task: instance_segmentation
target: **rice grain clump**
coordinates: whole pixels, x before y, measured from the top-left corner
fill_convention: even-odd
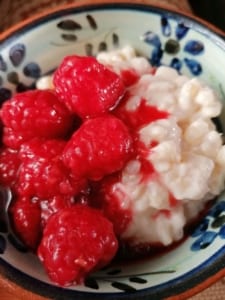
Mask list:
[[[126,227],[121,232],[122,239],[127,240],[133,245],[142,244],[157,244],[168,245],[182,238],[184,233],[184,226],[195,218],[205,206],[207,201],[220,193],[224,187],[225,171],[225,148],[222,144],[222,138],[211,119],[220,115],[222,105],[214,91],[208,86],[198,79],[181,75],[175,70],[169,67],[161,66],[155,70],[150,65],[145,57],[137,57],[134,51],[130,46],[117,51],[100,53],[97,58],[102,63],[110,67],[118,74],[123,74],[125,70],[132,70],[138,74],[138,80],[128,87],[126,102],[120,109],[119,116],[123,116],[128,123],[132,114],[136,120],[139,114],[144,114],[141,108],[145,102],[145,110],[156,107],[158,111],[168,113],[167,118],[155,117],[148,124],[142,123],[132,127],[139,140],[138,155],[126,165],[119,180],[113,182],[106,190],[105,201],[109,203],[115,195],[120,205],[121,210],[131,210],[132,216]],[[108,213],[112,219],[115,217]]]

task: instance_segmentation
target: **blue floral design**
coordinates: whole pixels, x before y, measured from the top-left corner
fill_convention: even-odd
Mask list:
[[[158,66],[162,64],[162,59],[165,54],[171,56],[169,65],[176,69],[180,72],[184,65],[188,68],[192,75],[197,76],[202,73],[202,68],[201,63],[197,61],[196,56],[200,55],[204,53],[204,44],[200,41],[191,39],[186,41],[183,47],[181,47],[180,42],[182,40],[186,37],[188,37],[189,28],[183,23],[177,23],[175,28],[174,37],[173,34],[173,29],[170,23],[168,18],[162,15],[160,23],[161,32],[162,36],[158,34],[151,31],[148,31],[143,34],[142,39],[144,42],[152,46],[152,51],[150,57],[150,61],[153,66]],[[185,54],[184,58],[180,58],[176,55],[182,50]]]
[[[34,89],[36,84],[34,82],[29,85],[24,84],[21,79],[19,75],[17,68],[23,67],[22,73],[28,78],[35,80],[39,78],[42,74],[41,69],[37,62],[31,62],[24,64],[24,61],[27,53],[27,49],[25,45],[21,43],[16,43],[10,48],[8,53],[5,55],[9,58],[8,63],[6,58],[0,53],[0,107],[3,102],[9,99],[12,95],[12,90],[4,85],[8,82],[14,86],[16,92],[23,92],[27,90]],[[5,77],[5,79],[2,78]]]
[[[224,200],[215,204],[211,209],[208,214],[194,231],[191,236],[191,237],[195,239],[191,245],[191,251],[195,251],[194,252],[202,250],[206,248],[212,244],[215,240],[219,238],[221,239],[225,239],[225,200]]]
[[[176,272],[177,271],[173,269],[169,270],[163,270],[155,271],[151,272],[141,273],[125,274],[121,268],[114,268],[110,266],[108,271],[108,267],[104,268],[105,269],[100,270],[100,274],[94,274],[90,276],[84,281],[84,285],[89,288],[97,290],[100,288],[99,282],[110,282],[111,286],[116,289],[125,292],[133,292],[137,291],[137,289],[133,284],[133,283],[141,285],[148,283],[148,278],[145,277],[148,276],[152,276],[162,274],[171,274]]]

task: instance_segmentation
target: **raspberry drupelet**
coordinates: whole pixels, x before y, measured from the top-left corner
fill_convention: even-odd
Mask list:
[[[19,237],[24,243],[27,247],[33,251],[36,251],[38,245],[40,241],[42,233],[41,216],[41,209],[39,203],[36,199],[32,199],[29,197],[17,197],[10,209],[12,220],[13,225],[15,230]]]
[[[2,147],[0,150],[0,185],[7,186],[11,188],[13,188],[17,180],[18,171],[21,163],[19,156],[18,151],[7,147]]]

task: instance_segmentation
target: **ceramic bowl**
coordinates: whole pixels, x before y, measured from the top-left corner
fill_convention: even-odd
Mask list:
[[[186,75],[200,77],[216,90],[225,102],[225,36],[219,31],[200,20],[180,13],[148,5],[136,3],[124,3],[93,4],[66,6],[39,16],[18,25],[0,36],[0,101],[2,102],[9,98],[15,91],[20,92],[34,87],[34,82],[40,77],[54,70],[65,55],[76,53],[82,55],[95,55],[101,50],[110,50],[130,44],[142,55],[146,56],[154,66],[162,64],[170,65]],[[61,288],[50,282],[38,260],[33,254],[25,252],[14,244],[1,219],[0,236],[0,271],[7,280],[14,282],[23,288],[31,291],[35,294],[54,299],[118,299],[184,299],[203,289],[225,274],[224,264],[225,258],[225,194],[222,193],[196,227],[181,244],[159,256],[130,263],[113,264],[89,277],[83,285],[65,288]],[[220,130],[225,131],[225,111],[223,111],[218,124]]]

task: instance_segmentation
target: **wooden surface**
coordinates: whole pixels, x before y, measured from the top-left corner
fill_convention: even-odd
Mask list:
[[[0,31],[7,30],[10,26],[16,24],[23,19],[31,17],[35,13],[43,12],[45,10],[56,7],[58,5],[67,3],[80,2],[80,0],[32,0],[28,1],[24,0],[0,0],[0,13],[5,13],[1,16]],[[0,276],[0,300],[47,300],[34,294],[19,287],[5,279]],[[225,299],[225,281],[222,279],[200,293],[193,297],[189,298],[191,300],[221,300]],[[190,7],[187,0],[144,0],[141,2],[146,2],[163,5],[173,8],[177,8],[178,10],[186,12],[191,13]],[[92,4],[93,2],[96,0],[92,0]]]

